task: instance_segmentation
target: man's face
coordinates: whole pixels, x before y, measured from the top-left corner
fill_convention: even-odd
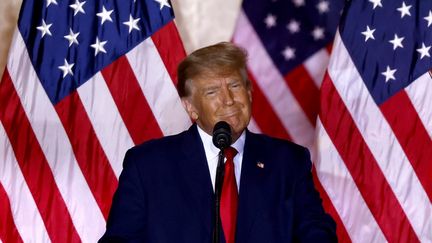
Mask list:
[[[247,87],[240,74],[237,73],[222,77],[216,76],[209,76],[196,78],[189,82],[190,95],[181,99],[190,117],[197,122],[201,129],[211,135],[215,124],[219,121],[226,121],[232,127],[232,136],[234,141],[239,137],[250,121],[251,113],[251,90]]]

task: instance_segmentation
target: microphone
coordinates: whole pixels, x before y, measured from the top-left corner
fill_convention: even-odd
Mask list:
[[[220,121],[215,124],[213,131],[213,136],[212,140],[214,145],[218,148],[222,150],[226,148],[231,145],[232,140],[231,133],[231,129],[228,123],[224,121]]]
[[[212,243],[220,243],[220,228],[221,223],[220,218],[220,201],[223,182],[224,172],[224,168],[223,164],[224,158],[224,149],[230,146],[232,142],[231,132],[231,128],[227,122],[223,121],[220,121],[215,124],[213,131],[213,135],[212,139],[213,143],[216,147],[220,149],[218,157],[218,162],[216,172],[215,186],[214,209],[214,215],[215,215],[213,227],[213,232]]]

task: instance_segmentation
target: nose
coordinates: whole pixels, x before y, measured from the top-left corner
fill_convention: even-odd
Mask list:
[[[222,100],[225,105],[232,105],[234,103],[233,94],[231,90],[226,86],[223,86],[221,94],[222,94]]]

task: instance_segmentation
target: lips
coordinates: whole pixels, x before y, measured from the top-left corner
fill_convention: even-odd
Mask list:
[[[241,113],[241,111],[239,110],[234,111],[224,112],[223,114],[219,115],[219,117],[226,118],[230,117],[235,116]]]

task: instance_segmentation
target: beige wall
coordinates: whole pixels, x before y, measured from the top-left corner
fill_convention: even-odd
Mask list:
[[[241,2],[240,0],[172,0],[172,2],[176,16],[176,22],[186,50],[189,53],[198,48],[221,41],[227,41],[231,39]]]
[[[16,25],[20,6],[22,1],[20,0],[0,0],[0,77],[2,76],[4,68],[6,61],[8,50],[11,41],[12,35]]]
[[[200,47],[222,41],[230,40],[240,5],[240,0],[171,0],[176,14],[176,23],[184,44],[185,49],[188,53]],[[17,21],[19,10],[22,0],[0,0],[0,77],[2,76],[12,35]]]

